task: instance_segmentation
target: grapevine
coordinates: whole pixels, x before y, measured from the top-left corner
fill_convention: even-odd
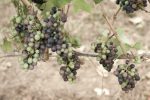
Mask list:
[[[103,11],[102,16],[109,28],[109,32],[108,32],[107,36],[100,36],[94,43],[94,48],[93,53],[78,52],[73,42],[71,41],[72,37],[67,31],[64,26],[68,20],[68,13],[70,5],[73,0],[63,1],[65,2],[59,1],[55,1],[51,2],[47,0],[12,0],[15,7],[17,11],[17,15],[12,19],[13,25],[13,39],[16,43],[18,42],[22,43],[21,54],[17,56],[21,56],[21,65],[23,69],[29,70],[33,69],[37,65],[39,61],[48,61],[49,57],[56,57],[59,64],[60,64],[59,73],[64,81],[74,82],[76,78],[77,72],[81,66],[81,62],[80,56],[87,57],[93,57],[97,58],[98,63],[102,65],[105,70],[111,72],[114,67],[116,59],[126,59],[125,63],[118,65],[114,73],[123,91],[128,92],[134,88],[136,83],[140,80],[140,76],[136,67],[136,56],[131,52],[125,50],[125,44],[123,44],[118,34],[111,21]],[[112,17],[115,18],[121,9],[127,13],[127,14],[132,13],[141,9],[148,12],[145,8],[149,5],[147,0],[116,0],[116,4],[120,6],[119,11],[118,9],[117,13]],[[102,0],[94,0],[95,4],[99,4]],[[145,60],[144,55],[138,55],[141,59]],[[69,2],[67,11],[65,13],[65,6]],[[50,4],[48,10],[46,4]],[[146,57],[149,60],[150,56]],[[11,57],[13,55],[7,55]],[[49,54],[52,53],[52,55]]]

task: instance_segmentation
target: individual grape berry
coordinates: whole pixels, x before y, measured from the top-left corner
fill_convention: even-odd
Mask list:
[[[24,63],[23,67],[24,69],[28,69],[29,67],[30,66],[26,63]]]
[[[130,64],[129,60],[126,60],[126,63],[122,65],[118,65],[117,70],[116,68],[115,74],[118,78],[118,81],[121,86],[123,91],[127,92],[133,89],[135,86],[136,81],[139,81],[140,79],[140,77],[138,73],[136,67],[135,69],[135,64]]]

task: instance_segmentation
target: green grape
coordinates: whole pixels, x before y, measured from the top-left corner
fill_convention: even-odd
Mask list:
[[[36,41],[40,40],[40,35],[35,35],[35,39]]]
[[[24,69],[28,69],[29,67],[30,66],[26,63],[24,63],[23,67]]]
[[[22,18],[20,17],[16,17],[16,22],[17,24],[21,23]]]
[[[35,57],[33,60],[34,63],[37,63],[38,61],[37,57],[36,59]]]
[[[29,52],[33,50],[32,49],[31,47],[27,47],[27,51]]]
[[[32,64],[33,60],[32,58],[28,58],[28,64]]]

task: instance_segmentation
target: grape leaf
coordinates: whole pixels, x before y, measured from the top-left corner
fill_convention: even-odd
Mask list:
[[[118,30],[117,28],[117,31],[119,38],[122,43],[127,43],[125,44],[131,45],[131,43],[132,43],[126,35],[124,31],[124,30],[119,28]]]
[[[81,46],[80,40],[78,36],[78,38],[74,36],[75,37],[69,37],[69,41],[75,49],[76,48],[77,48]]]
[[[102,1],[104,0],[94,0],[95,4],[97,4],[101,2]]]
[[[134,49],[138,50],[142,48],[142,43],[140,42],[136,42],[133,46]]]
[[[118,51],[118,53],[117,51],[118,57],[125,53],[127,53],[131,48],[131,46],[127,44],[122,43],[122,46],[124,50],[124,53],[122,50],[119,44],[117,47]]]

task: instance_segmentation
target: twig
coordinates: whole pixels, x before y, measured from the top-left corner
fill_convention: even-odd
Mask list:
[[[75,51],[78,56],[83,57],[94,57],[92,58],[97,57],[99,56],[99,55],[95,53],[79,52]],[[125,54],[127,55],[124,54],[120,56],[119,55],[118,59],[133,59],[136,57],[131,54]],[[18,57],[23,55],[19,53],[18,54],[10,53],[11,54],[7,54],[0,56],[0,58],[14,57]],[[150,53],[141,53],[143,54],[139,54],[135,56],[140,56],[141,58],[145,58],[150,59]],[[49,56],[50,55],[49,57],[56,57],[56,56],[54,53],[53,56],[50,52]]]
[[[115,20],[116,20],[117,16],[121,9],[121,7],[119,7],[119,8],[115,14],[113,15],[113,19],[112,23],[114,24]]]
[[[79,52],[75,51],[75,52],[78,56],[82,56],[91,57],[98,57],[98,54],[92,53],[87,53]]]
[[[18,57],[23,55],[21,54],[7,54],[0,56],[0,60],[1,58],[14,57]]]
[[[110,22],[104,12],[103,15],[103,16],[107,23],[109,27],[118,41],[120,46],[123,53],[124,55],[125,53],[125,51],[122,45],[117,33],[114,29]]]
[[[67,7],[66,15],[68,16],[69,11],[70,7],[70,4],[68,4]]]

